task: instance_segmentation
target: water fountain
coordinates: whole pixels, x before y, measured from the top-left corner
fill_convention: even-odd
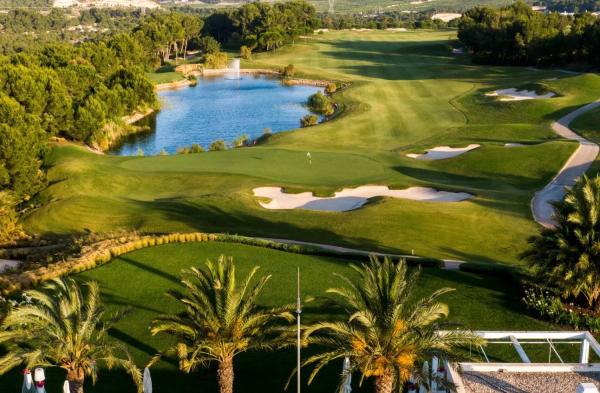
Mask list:
[[[238,80],[241,79],[240,72],[240,58],[236,58],[231,61],[231,62],[229,66],[229,71],[226,76],[226,79]]]

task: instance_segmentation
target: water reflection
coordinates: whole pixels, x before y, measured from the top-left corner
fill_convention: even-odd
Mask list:
[[[146,155],[156,155],[163,149],[172,155],[178,148],[196,143],[207,148],[213,140],[221,139],[229,142],[246,133],[251,139],[259,138],[266,127],[276,132],[298,128],[300,119],[310,112],[304,105],[308,97],[321,89],[311,86],[286,86],[281,84],[279,80],[263,77],[244,76],[241,80],[230,80],[223,78],[200,78],[197,86],[159,93],[162,109],[157,113],[138,122],[146,131],[128,137],[109,153],[120,155],[135,155],[141,148]]]

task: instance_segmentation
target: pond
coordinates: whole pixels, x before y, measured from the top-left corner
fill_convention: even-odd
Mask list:
[[[251,139],[259,138],[268,127],[273,133],[298,128],[301,118],[310,113],[305,104],[309,96],[323,89],[312,86],[287,86],[282,84],[280,80],[261,76],[245,76],[237,80],[222,78],[199,78],[197,86],[160,92],[161,110],[141,121],[141,125],[147,126],[149,131],[131,135],[110,151],[112,155],[136,155],[140,148],[147,155],[155,155],[164,149],[170,154],[176,153],[177,148],[191,145],[195,143],[207,148],[213,141],[221,139],[228,143],[245,134]]]

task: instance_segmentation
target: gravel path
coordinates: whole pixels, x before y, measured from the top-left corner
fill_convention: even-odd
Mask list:
[[[492,372],[488,373],[466,372],[461,374],[464,386],[467,393],[574,393],[579,383],[592,383],[600,388],[600,374],[592,372],[588,373],[563,372],[551,373],[540,373]]]
[[[552,217],[553,213],[551,202],[561,200],[565,194],[565,187],[570,187],[574,185],[579,177],[585,173],[590,167],[600,151],[600,147],[596,144],[575,133],[569,128],[569,124],[577,117],[587,112],[600,106],[600,99],[590,104],[581,107],[565,116],[552,124],[553,130],[559,135],[567,139],[576,141],[580,144],[578,148],[571,156],[551,182],[535,194],[531,203],[534,219],[540,224],[545,227],[553,227],[555,224]]]

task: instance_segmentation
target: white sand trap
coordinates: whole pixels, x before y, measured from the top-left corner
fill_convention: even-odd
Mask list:
[[[471,144],[467,146],[460,148],[454,148],[447,146],[441,146],[435,147],[431,149],[426,149],[427,153],[423,154],[405,154],[409,157],[421,160],[438,160],[450,158],[458,156],[472,150],[479,148],[481,146],[478,144]]]
[[[457,202],[472,198],[471,194],[462,192],[458,193],[443,191],[422,187],[413,187],[402,190],[391,190],[386,186],[362,186],[352,189],[344,189],[340,192],[336,192],[334,197],[323,198],[314,196],[313,192],[307,192],[296,194],[284,193],[281,187],[260,187],[253,190],[255,196],[272,199],[269,203],[259,202],[262,207],[273,210],[296,209],[343,212],[360,208],[372,197],[382,196],[420,201],[437,202]]]
[[[387,28],[384,30],[392,32],[405,32],[409,30],[406,28]]]
[[[527,145],[520,143],[505,143],[505,145],[504,146],[508,148],[518,147],[522,147],[527,146]]]
[[[511,89],[506,89],[494,91],[495,92],[486,93],[486,96],[495,97],[500,97],[500,101],[518,101],[536,99],[548,99],[556,96],[556,94],[552,92],[542,95],[537,94],[535,91],[523,90],[519,90],[515,88],[509,88]]]
[[[0,273],[3,273],[5,270],[15,268],[19,266],[21,262],[16,260],[12,260],[0,259]]]
[[[452,51],[453,54],[465,54],[465,49],[463,48],[453,48]]]
[[[430,18],[433,20],[441,20],[445,22],[449,22],[455,19],[461,18],[463,14],[457,13],[436,13]]]

